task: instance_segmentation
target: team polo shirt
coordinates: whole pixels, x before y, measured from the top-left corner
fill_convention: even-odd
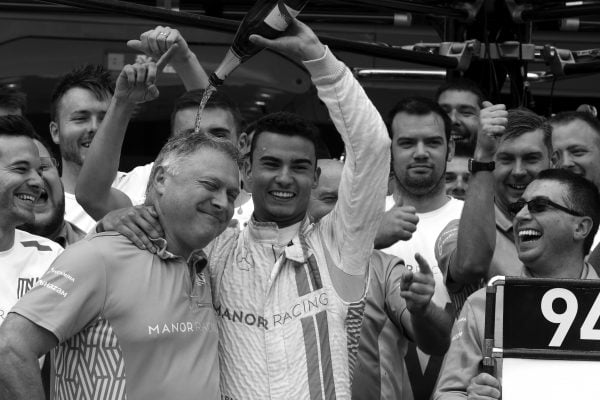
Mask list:
[[[363,321],[361,331],[358,352],[358,359],[352,386],[352,400],[395,399],[409,400],[403,393],[402,388],[410,385],[404,362],[404,357],[407,352],[408,338],[401,321],[402,316],[407,310],[405,301],[400,295],[400,287],[402,272],[406,270],[403,261],[396,257],[375,250],[369,261],[369,282]]]
[[[10,310],[18,300],[29,290],[33,287],[36,282],[46,271],[54,260],[63,250],[61,246],[51,240],[16,229],[14,243],[11,249],[0,252],[0,325],[3,322]]]
[[[486,289],[482,288],[470,296],[466,301],[459,317],[454,323],[450,347],[446,355],[433,400],[444,400],[463,399],[467,398],[467,388],[474,377],[480,373],[480,364],[483,358],[484,347],[486,294]],[[589,264],[585,264],[580,279],[599,279],[598,275]],[[531,277],[521,263],[521,272],[517,276]],[[502,318],[502,312],[496,312],[496,319]],[[501,358],[497,369],[501,375]],[[577,398],[576,391],[574,391],[574,398]]]
[[[54,374],[51,389],[52,399],[219,399],[218,334],[210,287],[209,274],[204,271],[205,257],[195,253],[187,262],[163,249],[158,255],[139,249],[123,236],[113,231],[89,236],[65,250],[27,295],[20,300],[12,310],[51,332],[57,337],[59,344],[53,351],[53,366]]]
[[[445,277],[445,283],[453,303],[456,318],[458,316],[462,307],[469,295],[484,286],[485,282],[496,275],[513,276],[520,276],[522,272],[522,263],[519,259],[514,240],[513,223],[495,204],[496,241],[493,255],[486,278],[466,285],[455,282],[449,272],[450,265],[456,256],[459,225],[459,220],[452,221],[447,225],[439,236],[435,246],[435,255],[439,266]]]

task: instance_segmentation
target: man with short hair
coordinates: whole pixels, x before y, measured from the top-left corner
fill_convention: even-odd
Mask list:
[[[39,198],[36,200],[34,208],[34,218],[32,222],[26,223],[19,228],[33,234],[45,237],[59,244],[64,248],[78,241],[84,237],[86,233],[70,222],[64,219],[65,209],[65,201],[63,185],[61,180],[57,162],[50,150],[50,147],[46,140],[35,134],[34,141],[40,155],[41,174],[43,185]]]
[[[444,229],[436,244],[436,257],[445,276],[445,282],[458,312],[469,294],[482,286],[482,282],[496,275],[521,275],[522,264],[518,259],[514,241],[512,218],[507,207],[520,198],[528,184],[535,179],[540,171],[551,167],[552,146],[551,139],[551,128],[546,119],[528,110],[516,109],[507,112],[503,104],[494,105],[486,102],[486,107],[481,114],[482,127],[479,133],[475,155],[470,165],[471,177],[463,211],[460,220],[453,221]]]
[[[59,245],[45,238],[16,229],[20,225],[33,222],[35,204],[43,189],[43,183],[40,174],[40,157],[33,140],[35,133],[30,123],[21,116],[11,115],[0,117],[0,325],[4,322],[12,306],[31,288],[62,250]]]
[[[43,399],[40,381],[35,372],[37,357],[53,348],[54,378],[51,398],[64,399],[84,397],[89,399],[166,398],[186,399],[201,396],[211,400],[219,397],[218,335],[205,256],[201,249],[226,228],[233,214],[233,203],[239,191],[238,152],[230,142],[201,135],[184,135],[170,140],[163,148],[154,165],[148,188],[147,203],[154,206],[166,234],[156,254],[138,248],[126,238],[115,232],[93,235],[68,248],[54,263],[32,291],[17,303],[0,329],[0,398]]]
[[[461,144],[473,150],[476,142],[477,134],[479,123],[479,114],[485,97],[479,87],[473,82],[467,79],[462,79],[448,82],[440,86],[437,91],[435,97],[436,102],[445,110],[452,122],[452,138],[456,144]]]
[[[450,299],[443,283],[443,277],[434,255],[434,245],[438,235],[449,222],[460,217],[463,202],[447,195],[445,188],[446,163],[453,157],[454,144],[451,138],[451,122],[445,111],[435,102],[427,98],[412,97],[400,101],[392,110],[390,114],[392,118],[390,135],[392,139],[391,151],[395,185],[394,193],[387,197],[385,215],[375,241],[375,247],[403,259],[407,265],[417,266],[414,254],[420,253],[431,267],[436,284],[433,302],[445,310],[451,308]],[[441,357],[429,357],[413,345],[409,345],[406,360],[411,384],[403,387],[403,398],[428,399],[433,389],[441,363]]]
[[[15,115],[24,116],[26,111],[26,104],[27,98],[25,93],[15,89],[11,89],[6,87],[0,87],[0,116]]]
[[[539,278],[566,279],[598,279],[597,272],[583,260],[590,248],[592,239],[597,231],[600,217],[600,196],[595,185],[569,171],[556,169],[541,171],[518,199],[507,206],[514,216],[512,223],[516,248],[523,267],[520,276]],[[484,348],[484,329],[486,294],[484,287],[468,298],[453,329],[452,344],[446,356],[434,398],[435,400],[458,399],[499,399],[501,395],[500,378],[480,371]]]
[[[470,177],[470,173],[468,169],[468,159],[472,157],[473,153],[465,148],[465,146],[461,144],[455,144],[455,150],[453,158],[447,163],[445,176],[446,186],[446,194],[451,196],[460,200],[464,200],[468,186],[468,182]]]
[[[116,90],[103,123],[91,146],[77,183],[77,198],[87,212],[98,220],[103,218],[108,212],[129,206],[143,203],[152,163],[136,167],[120,179],[118,187],[111,187],[112,177],[117,172],[125,133],[137,103],[154,100],[158,95],[155,84],[157,70],[148,70],[148,65],[139,64],[124,69],[119,76]],[[246,135],[242,132],[244,121],[237,105],[224,93],[216,91],[208,101],[202,114],[199,127],[200,132],[229,139],[236,145],[244,146],[247,140]],[[177,71],[189,90],[176,100],[171,115],[171,136],[194,130],[198,108],[205,91],[197,87],[204,82],[201,76],[204,72],[198,63],[195,68],[190,68],[189,61],[182,61],[175,66]],[[162,58],[160,68],[168,61],[178,59],[189,60],[191,56],[197,64],[196,56],[190,51],[183,37],[174,29],[159,26],[153,30],[142,33],[140,41],[129,41],[140,43],[133,47],[157,58]],[[118,84],[131,73],[143,75],[142,83],[155,88],[138,98],[130,99]],[[242,228],[252,214],[252,205],[248,195],[244,190],[236,203],[236,212],[234,217]],[[168,42],[174,47],[168,55]]]
[[[552,127],[552,145],[557,158],[556,163],[557,167],[568,169],[577,174],[583,176],[600,188],[600,121],[589,112],[571,111],[559,113],[549,120]],[[594,238],[593,251],[600,242],[600,234]],[[598,263],[594,263],[596,271],[600,270]]]
[[[427,263],[422,257],[417,258],[420,268],[409,272],[401,259],[375,250],[369,261],[369,287],[367,291],[365,312],[361,330],[358,354],[358,363],[354,374],[352,388],[352,398],[356,400],[379,398],[402,399],[402,388],[409,383],[404,361],[408,343],[413,342],[429,354],[444,355],[453,319],[447,313],[431,301],[435,285],[435,281]],[[319,159],[318,163],[321,173],[318,186],[312,190],[308,213],[317,221],[331,211],[336,204],[343,166],[339,160]]]

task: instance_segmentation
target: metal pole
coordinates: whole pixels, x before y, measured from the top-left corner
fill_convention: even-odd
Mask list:
[[[554,20],[560,20],[564,18],[596,15],[600,14],[600,4],[588,5],[573,6],[542,9],[538,8],[524,9],[521,14],[522,21],[531,21]]]
[[[389,0],[345,0],[344,4],[351,4],[381,7],[396,10],[412,12],[431,16],[444,17],[463,19],[467,19],[469,16],[468,10],[446,7],[431,6],[412,2]]]
[[[163,9],[116,0],[42,0],[48,3],[68,5],[81,8],[97,10],[110,13],[124,14],[142,18],[147,18],[167,22],[212,29],[220,31],[235,32],[240,22],[219,18],[203,16]],[[363,42],[352,41],[324,35],[319,35],[320,40],[325,44],[338,50],[353,52],[379,57],[417,63],[425,65],[452,69],[458,66],[457,59],[450,57],[412,51]]]

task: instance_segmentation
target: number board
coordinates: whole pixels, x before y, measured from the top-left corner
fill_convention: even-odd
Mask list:
[[[507,278],[504,289],[503,302],[503,339],[502,348],[507,349],[523,349],[579,352],[600,351],[600,325],[598,321],[600,317],[600,281],[584,280],[566,280],[527,278]]]

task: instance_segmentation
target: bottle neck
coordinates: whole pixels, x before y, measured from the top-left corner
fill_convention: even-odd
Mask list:
[[[214,72],[209,79],[210,79],[213,86],[220,86],[230,73],[238,67],[241,63],[241,58],[236,55],[231,48],[227,52],[220,65]]]

